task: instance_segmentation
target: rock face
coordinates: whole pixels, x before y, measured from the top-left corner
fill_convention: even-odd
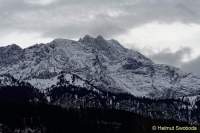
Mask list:
[[[152,61],[136,51],[127,49],[114,40],[106,40],[101,36],[94,38],[88,35],[78,41],[63,39],[56,39],[47,44],[38,44],[28,48],[23,49],[16,45],[15,44],[0,48],[0,75],[9,74],[19,80],[28,82],[38,89],[44,90],[51,87],[52,85],[56,85],[56,77],[61,72],[73,73],[86,80],[95,86],[100,87],[107,91],[114,92],[124,92],[129,93],[135,96],[141,96],[157,98],[172,98],[193,96],[199,93],[200,87],[200,77],[184,72],[177,68],[165,65],[155,64]]]
[[[6,47],[0,47],[0,92],[1,88],[11,86],[20,86],[22,82],[26,85],[31,86],[32,90],[36,89],[44,93],[47,99],[50,103],[63,106],[68,108],[73,107],[78,108],[85,107],[93,107],[121,109],[146,115],[156,118],[164,118],[195,122],[199,121],[197,117],[192,118],[191,114],[192,110],[198,110],[197,104],[200,90],[200,76],[197,76],[190,73],[186,73],[177,68],[171,66],[160,64],[156,64],[138,52],[136,51],[124,48],[120,43],[115,40],[106,40],[101,36],[94,38],[88,35],[87,35],[78,41],[63,39],[56,39],[49,43],[45,44],[37,44],[31,47],[23,49],[16,45],[10,45]],[[169,101],[164,99],[175,99]],[[141,98],[143,97],[148,99]]]

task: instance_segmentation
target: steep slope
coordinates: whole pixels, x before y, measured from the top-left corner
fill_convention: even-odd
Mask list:
[[[19,81],[10,75],[3,75],[0,80],[1,85],[0,88],[0,103],[3,105],[9,105],[15,103],[20,105],[25,103],[26,104],[30,104],[37,105],[41,103],[46,103],[52,105],[60,106],[66,109],[97,109],[102,110],[106,109],[132,112],[152,119],[173,120],[192,123],[200,123],[199,114],[199,101],[195,101],[193,106],[187,101],[182,100],[184,99],[152,99],[141,97],[136,97],[130,94],[124,93],[117,93],[105,91],[103,88],[96,87],[91,84],[87,81],[74,74],[70,73],[61,72],[58,76],[54,77],[53,83],[56,82],[56,85],[53,84],[52,86],[45,90],[43,94],[36,89],[28,83]],[[51,81],[51,79],[48,80]]]
[[[127,49],[114,40],[106,40],[101,36],[94,38],[87,35],[78,41],[63,39],[56,39],[49,43],[45,44],[37,44],[28,48],[23,49],[14,44],[4,47],[0,47],[0,102],[9,101],[7,102],[31,103],[35,104],[43,102],[53,105],[57,105],[66,108],[80,109],[85,108],[120,110],[131,112],[155,119],[170,119],[192,123],[200,123],[199,113],[200,107],[199,101],[200,81],[200,77],[190,73],[186,73],[177,68],[166,65],[153,63],[152,61],[136,51]]]
[[[18,103],[18,104],[29,103],[45,102],[47,101],[45,95],[40,92],[39,91],[38,89],[33,87],[33,86],[26,82],[20,81],[19,81],[11,76],[12,75],[1,75],[0,78],[0,102],[1,104]]]
[[[29,48],[23,49],[16,45],[8,45],[10,46],[0,48],[0,75],[8,74],[12,75],[15,79],[29,83],[42,91],[57,85],[57,77],[61,72],[77,74],[82,79],[97,87],[110,92],[123,92],[131,94],[135,96],[141,97],[143,96],[153,98],[166,98],[193,97],[199,94],[200,86],[200,77],[187,73],[183,72],[179,69],[171,66],[155,64],[152,61],[136,51],[127,49],[114,40],[106,40],[101,36],[94,38],[88,35],[78,41],[63,39],[56,39],[49,43],[45,44],[37,44]]]

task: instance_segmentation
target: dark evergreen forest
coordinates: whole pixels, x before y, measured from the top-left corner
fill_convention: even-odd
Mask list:
[[[27,84],[22,84],[24,85],[12,87],[6,86],[0,88],[0,133],[81,133],[120,133],[150,133],[156,131],[152,131],[152,125],[169,126],[175,126],[173,125],[185,126],[190,125],[187,123],[171,120],[152,119],[149,117],[145,117],[142,115],[131,112],[116,109],[112,108],[90,108],[86,107],[76,108],[64,108],[60,106],[54,105],[49,103],[45,100],[44,95],[39,92],[34,88]],[[143,98],[144,102],[149,102],[149,99],[144,99]]]

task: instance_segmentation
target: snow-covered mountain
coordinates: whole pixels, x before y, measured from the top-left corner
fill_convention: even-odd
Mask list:
[[[141,97],[143,96],[153,98],[166,98],[193,97],[198,95],[200,90],[200,77],[189,73],[184,72],[177,68],[168,65],[156,64],[152,61],[138,52],[136,51],[124,48],[120,43],[115,40],[106,40],[101,36],[94,38],[88,35],[87,35],[78,41],[63,39],[56,39],[49,43],[45,44],[39,44],[23,49],[15,44],[4,47],[0,47],[0,75],[11,75],[17,80],[26,82],[43,91],[57,85],[58,80],[57,79],[61,72],[77,75],[83,80],[106,91],[113,92],[123,92],[131,94],[135,96]],[[3,76],[0,79],[1,80]]]
[[[200,123],[199,113],[200,111],[200,77],[193,74],[184,72],[177,68],[171,66],[160,64],[156,64],[152,61],[138,52],[133,50],[124,48],[120,43],[115,40],[105,40],[101,35],[95,38],[87,35],[78,41],[63,39],[56,39],[49,43],[45,44],[39,44],[23,49],[15,44],[4,47],[0,47],[0,101],[38,102],[46,102],[50,104],[61,106],[67,108],[91,108],[116,109],[128,111],[158,119],[171,119],[193,123]]]

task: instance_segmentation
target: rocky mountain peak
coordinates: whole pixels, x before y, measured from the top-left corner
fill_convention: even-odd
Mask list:
[[[4,65],[6,66],[10,64],[14,64],[14,63],[18,62],[22,55],[23,51],[23,49],[19,46],[15,44],[11,44],[13,45],[9,45],[5,47],[0,47],[0,66]]]
[[[22,50],[22,48],[16,44],[12,44],[7,46],[1,47],[0,48],[1,52],[5,52],[12,51],[13,52],[14,51],[18,51]]]
[[[82,38],[80,38],[79,42],[86,43],[92,43],[105,41],[104,42],[106,41],[103,36],[99,35],[97,37],[93,37],[90,35],[86,35]]]
[[[17,50],[21,50],[22,49],[19,45],[15,44],[14,44],[7,46],[11,49]]]
[[[45,98],[48,102],[54,105],[59,105],[68,108],[72,108],[92,107],[93,109],[96,107],[116,109],[130,111],[154,118],[176,119],[177,120],[195,122],[200,117],[194,112],[198,112],[197,104],[199,107],[200,87],[200,76],[195,76],[192,74],[184,72],[177,68],[166,65],[156,64],[139,52],[129,49],[123,47],[120,43],[115,40],[105,40],[102,36],[98,36],[95,38],[88,35],[77,41],[59,38],[47,44],[37,44],[28,48],[23,49],[14,44],[6,47],[0,47],[0,88],[1,94],[0,98],[13,99],[13,98],[25,100],[32,102]],[[41,95],[37,92],[42,92]]]
[[[169,93],[173,94],[177,97],[190,95],[191,96],[196,94],[200,89],[200,81],[198,76],[189,75],[179,70],[167,65],[159,65],[154,63],[149,59],[140,53],[136,51],[124,48],[120,43],[114,40],[105,40],[102,36],[98,36],[95,38],[87,35],[78,41],[63,39],[56,39],[49,43],[36,45],[23,49],[16,45],[12,45],[5,47],[0,47],[0,74],[9,74],[18,79],[28,82],[34,86],[41,89],[45,89],[52,86],[47,85],[56,85],[55,77],[62,71],[66,71],[75,74],[94,85],[102,88],[107,91],[116,92],[124,92],[132,94],[136,96],[157,97],[163,97]]]
[[[95,38],[98,40],[105,40],[103,36],[101,35],[99,35]]]
[[[79,39],[80,42],[90,42],[94,40],[95,38],[89,35],[85,35],[84,37]]]

